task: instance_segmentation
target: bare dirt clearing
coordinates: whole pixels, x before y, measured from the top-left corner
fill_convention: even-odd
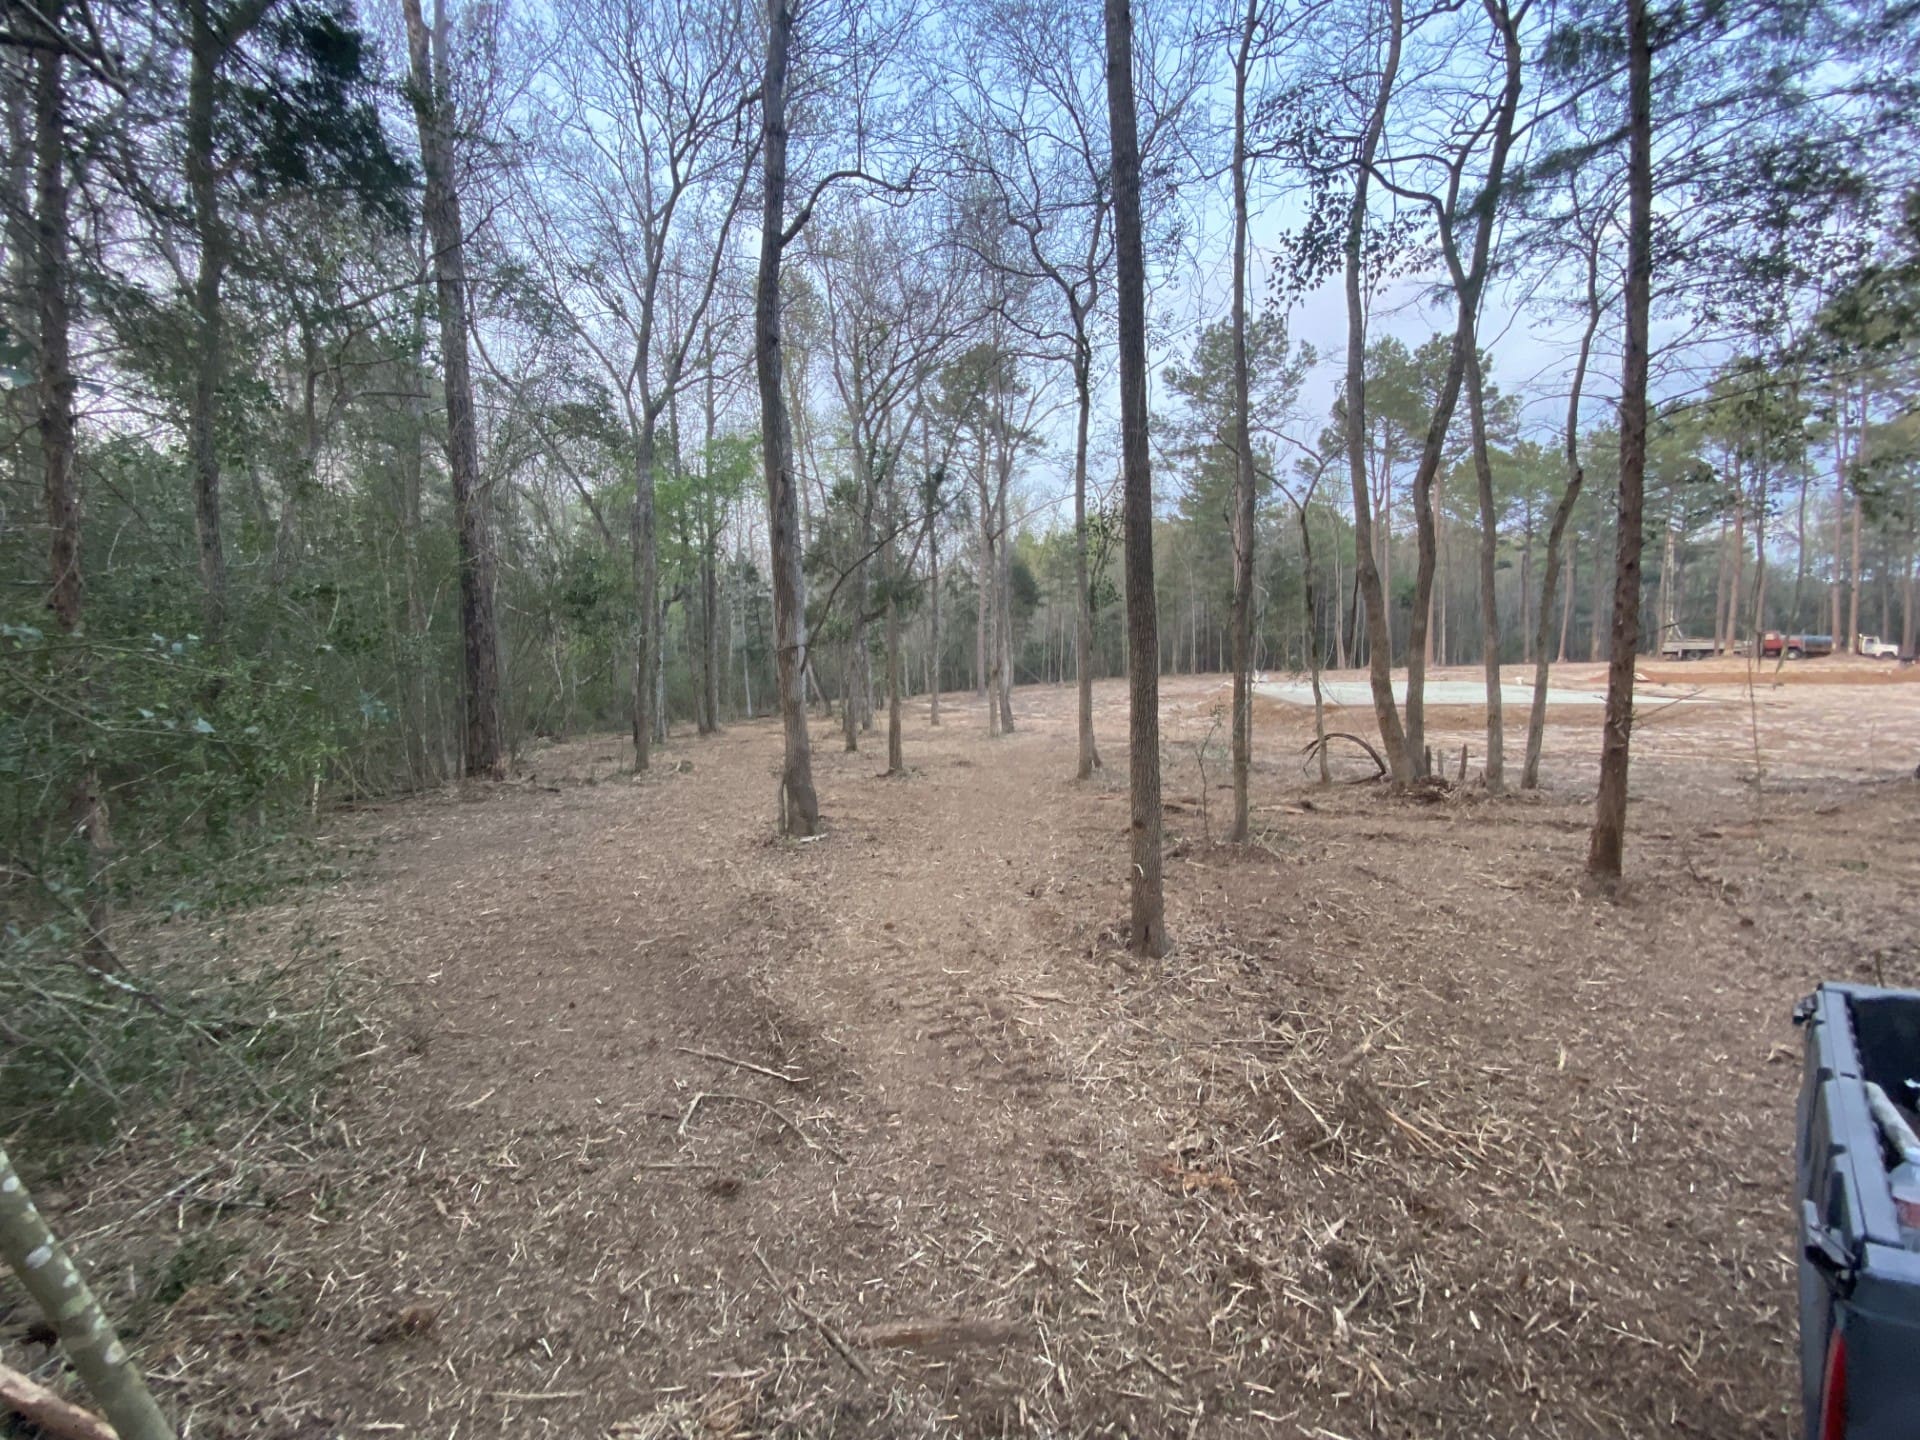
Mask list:
[[[1166,681],[1170,959],[1142,966],[1113,942],[1124,908],[1123,777],[1072,785],[1072,690],[1016,691],[1019,733],[989,742],[982,708],[950,696],[938,731],[913,707],[905,780],[817,729],[825,838],[801,845],[770,840],[778,728],[675,741],[637,782],[616,739],[570,743],[527,756],[525,780],[342,816],[342,836],[376,846],[358,878],[254,920],[259,945],[316,926],[377,989],[378,1041],[310,1131],[216,1157],[188,1144],[157,1191],[150,1172],[168,1137],[142,1137],[49,1197],[105,1291],[185,1252],[213,1256],[136,1337],[189,1436],[774,1435],[1781,1436],[1796,1416],[1789,1177],[1797,1046],[1787,1009],[1821,976],[1920,983],[1919,689],[1895,676],[1745,689],[1730,666],[1655,667],[1714,702],[1647,712],[1635,748],[1629,894],[1616,905],[1580,893],[1598,715],[1554,713],[1544,794],[1491,801],[1473,787],[1423,803],[1362,786],[1310,787],[1298,761],[1312,713],[1267,703],[1258,718],[1260,844],[1242,856],[1206,843],[1227,807],[1221,730],[1202,785],[1199,750],[1227,693],[1220,678]],[[1468,706],[1434,712],[1435,752],[1481,751],[1480,716]],[[1124,688],[1098,689],[1102,754],[1124,765]],[[0,1359],[37,1363],[33,1348],[0,1291]]]

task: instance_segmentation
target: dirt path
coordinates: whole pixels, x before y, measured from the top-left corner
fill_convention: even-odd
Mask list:
[[[668,747],[654,775],[632,782],[611,739],[547,749],[514,786],[397,805],[351,822],[377,848],[366,874],[308,907],[351,966],[379,976],[393,1024],[300,1164],[254,1176],[260,1206],[180,1223],[227,1236],[238,1259],[143,1338],[196,1436],[770,1435],[1778,1436],[1793,1413],[1787,1174],[1796,1052],[1786,1009],[1822,973],[1920,981],[1912,786],[1872,772],[1876,757],[1829,739],[1828,783],[1754,801],[1738,784],[1737,733],[1702,767],[1703,718],[1649,738],[1634,849],[1645,883],[1619,906],[1581,897],[1583,731],[1554,729],[1554,794],[1495,803],[1460,795],[1427,806],[1345,787],[1308,792],[1292,759],[1311,717],[1262,717],[1261,844],[1242,856],[1206,845],[1194,751],[1219,687],[1203,680],[1168,687],[1171,958],[1142,967],[1114,945],[1126,878],[1119,778],[1073,786],[1070,691],[1021,692],[1021,731],[990,743],[979,710],[954,701],[939,732],[914,717],[905,780],[820,732],[819,779],[830,832],[807,845],[769,839],[778,731],[762,724]],[[1123,692],[1100,689],[1102,749],[1123,758]],[[1917,739],[1897,706],[1871,732]]]

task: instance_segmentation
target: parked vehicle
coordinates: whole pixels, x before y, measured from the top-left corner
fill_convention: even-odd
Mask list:
[[[1791,635],[1769,631],[1762,635],[1760,654],[1764,658],[1777,658],[1783,654],[1789,659],[1830,656],[1834,650],[1834,636],[1813,634]]]
[[[1870,658],[1891,661],[1900,659],[1899,645],[1885,641],[1875,635],[1860,634],[1856,638],[1856,653]]]
[[[1912,1134],[1916,1098],[1920,1093],[1920,993],[1829,982],[1799,1004],[1794,1018],[1805,1030],[1805,1066],[1798,1110],[1797,1189],[1801,1235],[1799,1274],[1802,1391],[1805,1440],[1911,1440],[1920,1412],[1920,1200],[1920,1144]]]
[[[1722,654],[1744,655],[1748,648],[1747,641],[1736,641],[1727,646],[1721,646],[1713,638],[1697,638],[1679,637],[1663,642],[1660,652],[1662,659],[1687,661],[1703,659]]]

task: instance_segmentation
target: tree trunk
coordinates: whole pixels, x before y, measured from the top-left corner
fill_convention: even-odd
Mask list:
[[[1851,490],[1849,479],[1849,394],[1844,385],[1836,382],[1834,389],[1835,422],[1834,451],[1835,474],[1833,528],[1833,578],[1830,590],[1830,628],[1837,647],[1843,644],[1843,594],[1847,576],[1845,546],[1847,508]]]
[[[1572,377],[1562,449],[1568,478],[1550,520],[1543,570],[1539,611],[1539,631],[1534,650],[1535,671],[1521,784],[1522,790],[1537,789],[1546,715],[1549,674],[1548,643],[1563,540],[1584,483],[1584,467],[1579,454],[1580,404],[1593,343],[1603,313],[1598,292],[1599,247],[1597,239],[1588,249],[1588,314]],[[1577,546],[1572,553],[1559,633],[1558,658],[1563,662],[1577,571]]]
[[[1909,518],[1908,550],[1901,594],[1902,635],[1901,646],[1902,656],[1909,659],[1915,656],[1916,589],[1920,574],[1920,524]]]
[[[979,506],[979,524],[976,597],[975,688],[977,698],[990,699],[989,623],[993,594],[993,559],[991,507],[987,477],[987,437],[983,426],[979,438],[978,468],[976,478]],[[996,722],[993,707],[989,702],[989,732],[994,734]]]
[[[1849,595],[1847,623],[1843,638],[1836,638],[1843,652],[1849,653],[1857,651],[1860,620],[1862,561],[1862,503],[1857,491],[1851,498],[1850,530]]]
[[[710,326],[707,333],[703,415],[703,492],[701,508],[702,684],[702,733],[711,734],[719,731],[719,676],[721,667],[718,635],[719,605],[717,578],[718,548],[724,517],[714,498],[713,470],[716,417],[713,351]]]
[[[70,198],[67,181],[68,127],[62,50],[51,44],[32,53],[33,121],[32,316],[36,337],[35,415],[49,533],[48,607],[61,634],[74,642],[82,635],[84,598],[79,490],[75,469],[75,379],[71,366]],[[116,968],[116,961],[107,940],[108,908],[102,877],[111,847],[107,807],[92,758],[94,739],[84,728],[76,727],[67,742],[83,758],[66,799],[67,832],[82,849],[79,865],[85,878],[84,912],[88,933],[82,947],[83,958],[96,969]],[[51,0],[42,13],[49,40],[56,40],[64,15],[64,0]],[[75,690],[84,695],[91,689],[84,653],[76,647],[73,658]]]
[[[655,724],[655,667],[660,631],[656,623],[659,612],[655,490],[656,430],[652,413],[641,415],[635,446],[635,498],[630,517],[631,564],[635,590],[633,643],[634,675],[631,715],[635,773],[648,771]]]
[[[1335,668],[1343,672],[1348,668],[1347,631],[1347,608],[1341,601],[1347,592],[1343,582],[1340,564],[1340,548],[1337,534],[1333,558],[1332,616],[1335,647]]]
[[[784,245],[787,131],[785,90],[794,17],[792,0],[768,0],[768,36],[761,99],[763,122],[763,211],[755,304],[755,360],[762,412],[762,443],[769,502],[769,527],[777,666],[785,749],[780,794],[780,832],[805,837],[819,832],[819,810],[811,773],[810,741],[805,708],[806,626],[802,553],[791,431],[782,386],[780,267]]]
[[[1325,712],[1321,681],[1321,654],[1317,628],[1314,622],[1315,598],[1311,537],[1306,503],[1297,508],[1303,548],[1304,603],[1306,611],[1310,681],[1314,704],[1314,721],[1320,783],[1324,786],[1331,784],[1330,764],[1326,745]]]
[[[1623,867],[1635,664],[1639,640],[1641,546],[1648,419],[1649,319],[1652,270],[1651,39],[1646,0],[1627,0],[1628,138],[1628,264],[1623,300],[1625,328],[1620,407],[1620,455],[1614,598],[1608,690],[1596,811],[1587,864],[1588,874],[1608,888],[1618,883]]]
[[[998,700],[1001,734],[1011,734],[1016,729],[1009,695],[1014,682],[1014,656],[1012,638],[1012,609],[1011,598],[1012,548],[1007,517],[1007,481],[1004,477],[1000,486],[997,584],[999,595],[995,609],[998,627],[998,657],[996,668],[999,675]]]
[[[448,456],[456,520],[465,683],[464,769],[467,776],[500,779],[504,774],[500,703],[500,664],[494,605],[494,561],[481,477],[469,360],[464,231],[454,172],[450,89],[447,82],[444,0],[437,9],[433,34],[430,38],[418,0],[402,0],[408,34],[412,101],[419,131],[426,179],[423,212],[432,245],[442,346],[443,380],[448,419]]]
[[[942,681],[941,666],[941,635],[939,553],[937,517],[930,514],[928,521],[928,535],[930,568],[929,591],[930,597],[929,654],[929,722],[932,727],[940,726],[940,702]]]
[[[1374,106],[1356,157],[1355,186],[1346,235],[1344,276],[1347,307],[1346,434],[1349,469],[1354,501],[1358,593],[1364,602],[1371,687],[1375,712],[1392,778],[1399,784],[1414,777],[1404,731],[1392,692],[1391,655],[1385,592],[1374,554],[1375,541],[1366,464],[1365,361],[1365,316],[1362,292],[1362,256],[1371,169],[1382,133],[1401,54],[1404,24],[1402,0],[1390,0],[1388,48]]]
[[[1724,652],[1738,635],[1743,606],[1745,543],[1745,517],[1746,509],[1740,463],[1736,456],[1733,473],[1734,513],[1730,549],[1730,575],[1724,615],[1716,616],[1716,649]]]
[[[1482,562],[1498,546],[1485,454],[1484,380],[1478,354],[1477,321],[1499,209],[1498,203],[1522,90],[1522,50],[1517,25],[1504,7],[1490,0],[1484,7],[1502,38],[1505,80],[1494,123],[1485,182],[1473,206],[1473,231],[1468,254],[1463,262],[1454,229],[1458,218],[1452,211],[1459,181],[1442,224],[1441,241],[1455,297],[1456,321],[1448,367],[1428,426],[1414,482],[1417,560],[1409,639],[1405,739],[1408,765],[1415,774],[1425,774],[1424,687],[1430,607],[1437,566],[1437,538],[1432,494],[1444,453],[1444,445],[1463,381],[1468,385],[1476,470],[1481,479]],[[1488,786],[1500,790],[1503,746],[1499,741],[1498,636],[1493,586],[1483,578],[1483,648],[1486,626],[1493,626],[1489,711]],[[1527,552],[1523,552],[1521,588],[1524,630]]]
[[[1470,428],[1481,523],[1479,551],[1480,567],[1480,603],[1487,714],[1485,775],[1488,791],[1497,794],[1504,789],[1504,721],[1501,685],[1500,642],[1497,608],[1497,557],[1498,529],[1484,403],[1484,383],[1477,351],[1469,351],[1466,362]]]
[[[1251,449],[1250,386],[1247,341],[1246,295],[1248,256],[1247,94],[1251,51],[1258,15],[1258,0],[1247,0],[1234,73],[1232,319],[1234,444],[1236,457],[1232,535],[1234,568],[1231,628],[1231,660],[1233,675],[1231,739],[1233,810],[1228,839],[1235,844],[1246,844],[1250,833],[1252,614],[1255,526],[1255,472]]]
[[[226,367],[222,289],[232,243],[219,207],[216,143],[215,89],[231,38],[218,31],[207,0],[194,0],[189,6],[189,67],[184,134],[184,164],[193,229],[199,253],[192,297],[195,340],[192,383],[188,409],[188,455],[194,483],[195,519],[201,577],[204,638],[213,647],[223,646],[227,612],[227,579],[220,506],[221,471],[217,432],[220,393]]]
[[[1074,580],[1076,593],[1074,647],[1077,687],[1077,779],[1086,780],[1101,766],[1093,726],[1093,617],[1087,512],[1088,460],[1091,411],[1091,353],[1083,322],[1080,329],[1074,377],[1076,394]]]
[[[857,752],[859,731],[870,726],[869,663],[866,626],[866,615],[869,593],[867,556],[872,547],[875,494],[871,456],[858,422],[854,427],[853,462],[855,484],[860,500],[859,528],[856,539],[858,557],[848,579],[849,630],[846,695],[842,718],[845,752]]]
[[[158,1407],[98,1301],[37,1210],[4,1148],[0,1148],[0,1255],[58,1335],[61,1346],[78,1377],[121,1440],[173,1440],[173,1429]],[[47,7],[56,18],[62,7],[56,0]]]
[[[1123,510],[1129,663],[1131,887],[1130,948],[1137,954],[1159,958],[1167,949],[1162,880],[1162,822],[1158,701],[1158,640],[1153,558],[1153,513],[1148,422],[1148,377],[1140,161],[1133,83],[1132,22],[1129,0],[1105,0],[1106,80],[1111,136],[1123,470]]]
[[[902,726],[902,691],[903,685],[901,645],[901,628],[896,597],[897,582],[893,575],[894,560],[890,553],[887,565],[889,580],[885,611],[885,689],[888,717],[888,775],[905,774]]]
[[[1592,611],[1589,622],[1588,662],[1598,662],[1604,655],[1611,611],[1610,598],[1613,588],[1609,582],[1613,574],[1612,568],[1605,564],[1605,534],[1596,529],[1596,549],[1598,557],[1594,569],[1594,591],[1592,597]]]

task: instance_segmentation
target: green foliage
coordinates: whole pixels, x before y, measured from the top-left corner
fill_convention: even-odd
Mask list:
[[[311,933],[298,931],[276,964],[261,963],[252,937],[220,926],[196,927],[158,949],[167,957],[133,979],[96,973],[73,961],[82,940],[76,915],[58,910],[38,925],[10,917],[0,936],[0,1136],[32,1132],[37,1166],[52,1168],[67,1147],[102,1144],[121,1129],[158,1111],[170,1117],[185,1144],[232,1112],[300,1112],[352,1047],[362,1029],[331,952]],[[17,878],[6,892],[20,899]]]

